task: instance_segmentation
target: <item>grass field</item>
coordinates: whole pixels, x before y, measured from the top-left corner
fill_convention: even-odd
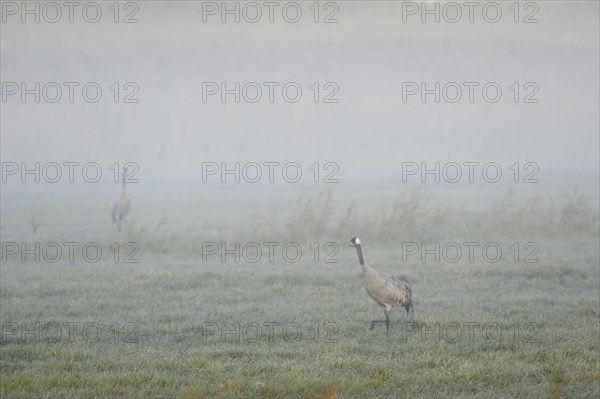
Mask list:
[[[365,0],[339,1],[151,1],[0,1],[0,399],[43,398],[578,398],[600,398],[600,80],[599,1],[490,1],[482,2]],[[356,249],[348,246],[353,236],[360,237],[367,262],[376,270],[409,279],[415,314],[392,308],[389,336],[383,323],[370,332],[371,321],[382,321],[384,313],[366,291]]]
[[[222,262],[219,254],[202,259],[200,237],[171,231],[152,235],[141,228],[141,212],[135,213],[122,240],[138,242],[140,251],[132,256],[138,263],[113,262],[110,239],[101,242],[104,257],[94,264],[76,255],[74,261],[36,262],[30,257],[24,262],[16,255],[3,260],[1,273],[2,337],[0,344],[0,392],[2,397],[285,397],[592,397],[600,396],[599,341],[600,284],[597,212],[588,210],[594,220],[590,226],[561,231],[556,224],[541,230],[528,218],[531,228],[523,230],[523,225],[483,227],[494,215],[472,215],[472,222],[461,228],[449,220],[443,230],[418,233],[428,241],[497,240],[505,248],[517,240],[522,248],[526,237],[538,244],[537,263],[525,263],[506,252],[499,262],[489,263],[476,251],[473,262],[464,257],[455,263],[414,256],[402,262],[402,244],[379,237],[375,228],[362,236],[367,262],[381,270],[408,275],[413,285],[415,308],[414,318],[394,308],[390,336],[386,337],[383,325],[369,332],[370,321],[384,315],[365,292],[355,250],[344,246],[355,230],[353,225],[347,234],[317,229],[324,222],[314,215],[308,228],[320,246],[318,263],[307,243],[298,239],[304,255],[296,264],[285,260],[277,250],[271,263],[264,252],[258,262],[235,261],[232,255]],[[388,232],[390,220],[400,225],[409,221],[391,217],[393,206],[365,218],[385,212],[388,225],[380,221],[380,230]],[[328,208],[327,199],[305,198],[316,210]],[[326,242],[334,242],[335,251],[323,249]],[[328,252],[337,263],[322,262]]]

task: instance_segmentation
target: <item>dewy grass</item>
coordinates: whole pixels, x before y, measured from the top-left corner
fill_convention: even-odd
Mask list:
[[[239,232],[225,227],[204,229],[201,221],[184,227],[158,213],[133,212],[119,244],[137,243],[136,263],[115,262],[111,255],[91,264],[80,256],[51,263],[11,257],[1,265],[0,391],[1,397],[90,397],[107,396],[130,397],[512,397],[596,397],[600,395],[598,362],[600,317],[597,213],[581,199],[567,201],[563,207],[543,208],[543,198],[521,202],[511,199],[487,212],[469,214],[437,204],[426,192],[408,193],[390,205],[378,207],[339,206],[333,193],[305,194],[286,217],[286,210],[278,208],[279,219],[266,217],[264,225]],[[414,319],[395,309],[391,313],[390,337],[380,329],[369,332],[370,321],[382,313],[365,292],[355,251],[342,247],[357,230],[368,244],[367,255],[371,265],[394,274],[407,274],[413,287]],[[421,238],[428,244],[437,241],[499,240],[507,247],[519,240],[521,255],[516,262],[511,251],[496,262],[486,261],[479,251],[472,262],[464,255],[457,263],[418,254],[402,260],[404,240],[419,243]],[[272,262],[265,257],[254,263],[228,256],[223,263],[220,253],[203,261],[202,242],[242,242],[266,240],[297,241],[306,251],[296,263],[285,260],[278,254]],[[46,216],[40,228],[41,244],[64,238],[53,234],[53,217]],[[523,263],[523,243],[536,242],[538,263]],[[317,262],[311,241],[318,240],[321,251]],[[309,218],[298,217],[306,206],[314,208]],[[338,244],[336,251],[322,247],[327,241]],[[106,237],[100,244],[104,249],[115,243]],[[333,262],[324,262],[324,255],[331,253]],[[81,237],[92,235],[82,228]]]

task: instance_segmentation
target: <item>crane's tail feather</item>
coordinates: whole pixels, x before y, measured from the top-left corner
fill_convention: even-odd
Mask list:
[[[407,317],[409,315],[409,311],[414,318],[414,306],[412,302],[412,300],[409,301],[408,301],[405,308],[407,313]]]

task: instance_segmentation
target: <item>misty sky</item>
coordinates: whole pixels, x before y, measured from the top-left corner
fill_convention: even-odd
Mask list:
[[[97,103],[84,102],[78,90],[73,104],[63,98],[57,103],[21,103],[17,95],[2,103],[2,161],[94,161],[104,163],[135,161],[146,178],[167,179],[198,175],[201,162],[298,161],[338,162],[343,176],[398,175],[401,161],[458,161],[537,162],[543,171],[566,170],[597,172],[599,140],[599,63],[598,2],[539,2],[538,23],[514,23],[507,7],[500,23],[486,23],[477,12],[474,21],[421,23],[417,14],[404,23],[401,2],[341,2],[336,24],[314,23],[304,2],[305,17],[295,25],[276,17],[275,23],[221,23],[217,14],[203,22],[201,2],[141,2],[136,24],[115,24],[110,13],[94,25],[77,18],[76,23],[22,23],[12,15],[1,26],[1,73],[3,82],[97,82],[103,89],[103,98]],[[202,82],[246,82],[299,82],[304,94],[298,103],[285,102],[278,91],[274,103],[220,102],[218,95],[202,102]],[[402,82],[464,82],[497,83],[504,89],[500,102],[488,104],[477,90],[474,104],[466,101],[466,92],[458,103],[422,103],[416,95],[402,102]],[[133,82],[139,87],[137,104],[114,104],[109,85]],[[315,82],[337,84],[337,103],[314,103],[309,87]],[[514,103],[509,85],[535,82],[539,103]]]

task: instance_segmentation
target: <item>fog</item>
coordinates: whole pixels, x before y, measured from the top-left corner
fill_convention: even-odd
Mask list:
[[[99,201],[93,206],[83,198],[75,205],[104,216],[118,188],[114,164],[134,163],[138,182],[130,188],[134,202],[158,212],[174,201],[151,196],[160,191],[176,198],[194,196],[204,212],[216,200],[220,209],[232,209],[233,214],[247,208],[280,206],[286,210],[303,191],[324,189],[323,178],[332,171],[341,204],[358,201],[367,206],[421,187],[438,194],[438,202],[465,203],[473,210],[485,209],[517,179],[516,194],[524,198],[537,193],[557,200],[576,189],[598,207],[599,81],[598,2],[542,3],[537,10],[521,8],[518,17],[504,4],[498,23],[487,22],[479,8],[470,16],[464,5],[458,23],[447,22],[456,14],[440,6],[440,23],[401,2],[353,2],[340,4],[338,9],[321,4],[318,24],[308,3],[302,3],[303,14],[298,23],[289,23],[277,9],[270,24],[266,7],[258,23],[246,22],[255,15],[240,6],[240,23],[234,23],[236,15],[224,15],[198,2],[148,2],[135,9],[122,7],[116,24],[114,11],[104,4],[101,20],[90,24],[77,9],[70,24],[65,8],[58,23],[46,22],[56,14],[40,7],[40,23],[33,23],[35,16],[12,10],[3,14],[1,71],[3,86],[1,133],[3,172],[3,218],[36,212],[64,214],[68,209],[55,209],[32,198],[63,198],[72,204],[76,190]],[[77,169],[73,184],[68,184],[64,162],[98,163],[104,176],[95,186],[85,182]],[[63,177],[55,184],[20,172],[39,162],[42,168],[50,162],[61,164]],[[496,185],[482,180],[481,167],[489,163],[499,164],[503,177]],[[284,181],[281,167],[297,162],[304,177],[297,185]],[[447,180],[444,165],[459,164],[462,175],[457,184]],[[86,99],[82,87],[91,82],[102,90],[96,102]],[[247,164],[258,163],[262,174],[256,185],[248,182]],[[273,185],[269,183],[266,162],[278,162]],[[478,162],[473,184],[468,181],[466,162]],[[239,162],[239,185],[233,175],[221,175],[222,169],[234,169]],[[302,91],[298,101],[294,100],[295,87],[283,94],[283,86],[292,83]],[[219,167],[215,174],[202,176],[208,162]],[[536,184],[523,184],[523,178],[533,170]],[[404,175],[407,162],[419,167],[414,174]],[[438,164],[437,176],[420,174]],[[36,89],[41,101],[22,91]],[[309,168],[318,161],[319,177]],[[484,94],[483,87],[491,82],[495,86]],[[138,23],[121,23],[128,16]],[[39,197],[21,192],[32,189]],[[231,91],[221,98],[221,88]],[[235,84],[240,84],[236,103]],[[337,23],[322,23],[327,17]],[[20,211],[7,209],[19,204]]]
[[[2,82],[25,82],[32,88],[34,82],[98,82],[103,89],[102,99],[95,104],[82,100],[79,85],[73,103],[68,103],[66,87],[58,103],[34,102],[31,95],[23,105],[17,93],[2,103],[2,157],[4,161],[56,161],[137,162],[144,179],[170,180],[197,176],[203,162],[321,161],[338,163],[344,178],[400,175],[402,161],[450,162],[455,161],[538,162],[541,171],[594,172],[598,171],[598,2],[542,4],[536,15],[539,23],[514,23],[512,12],[505,6],[502,20],[495,24],[486,22],[477,11],[471,24],[466,15],[458,22],[423,23],[418,15],[402,15],[402,2],[344,2],[335,16],[339,23],[314,23],[307,3],[300,23],[287,23],[275,12],[273,24],[265,16],[258,23],[220,23],[219,14],[203,16],[201,3],[181,2],[174,6],[162,1],[143,4],[137,14],[138,23],[114,24],[107,9],[102,20],[95,24],[87,23],[75,12],[75,23],[68,23],[65,16],[58,23],[22,23],[10,14],[2,25]],[[224,82],[232,89],[235,82],[280,82],[273,104],[267,101],[267,88],[258,103],[236,102],[231,94],[224,105],[217,94],[202,102],[202,82]],[[460,101],[435,103],[433,94],[422,104],[418,94],[402,101],[402,82],[426,82],[430,90],[436,82],[480,82],[473,103],[469,103],[466,86]],[[114,104],[110,87],[114,82],[138,84],[137,104]],[[310,87],[314,82],[338,84],[337,103],[314,103]],[[538,103],[513,102],[512,83],[536,82]],[[297,104],[284,101],[279,88],[289,82],[299,82],[304,92]],[[481,95],[481,85],[496,81],[504,91],[498,103],[486,102]],[[521,88],[521,97],[532,91]],[[121,88],[122,96],[132,91]]]
[[[322,1],[274,2],[158,1],[134,2],[0,2],[0,151],[1,163],[0,396],[5,397],[499,397],[598,397],[598,356],[600,193],[600,3],[596,1],[484,2]],[[240,340],[249,329],[274,321],[285,329],[273,339]],[[48,340],[48,325],[83,327],[83,334],[65,335]],[[284,334],[290,324],[298,327],[305,338],[295,341]],[[463,326],[483,326],[476,340]],[[266,257],[265,242],[278,250]],[[89,326],[101,336],[89,340]],[[296,248],[296,259],[283,251]]]

